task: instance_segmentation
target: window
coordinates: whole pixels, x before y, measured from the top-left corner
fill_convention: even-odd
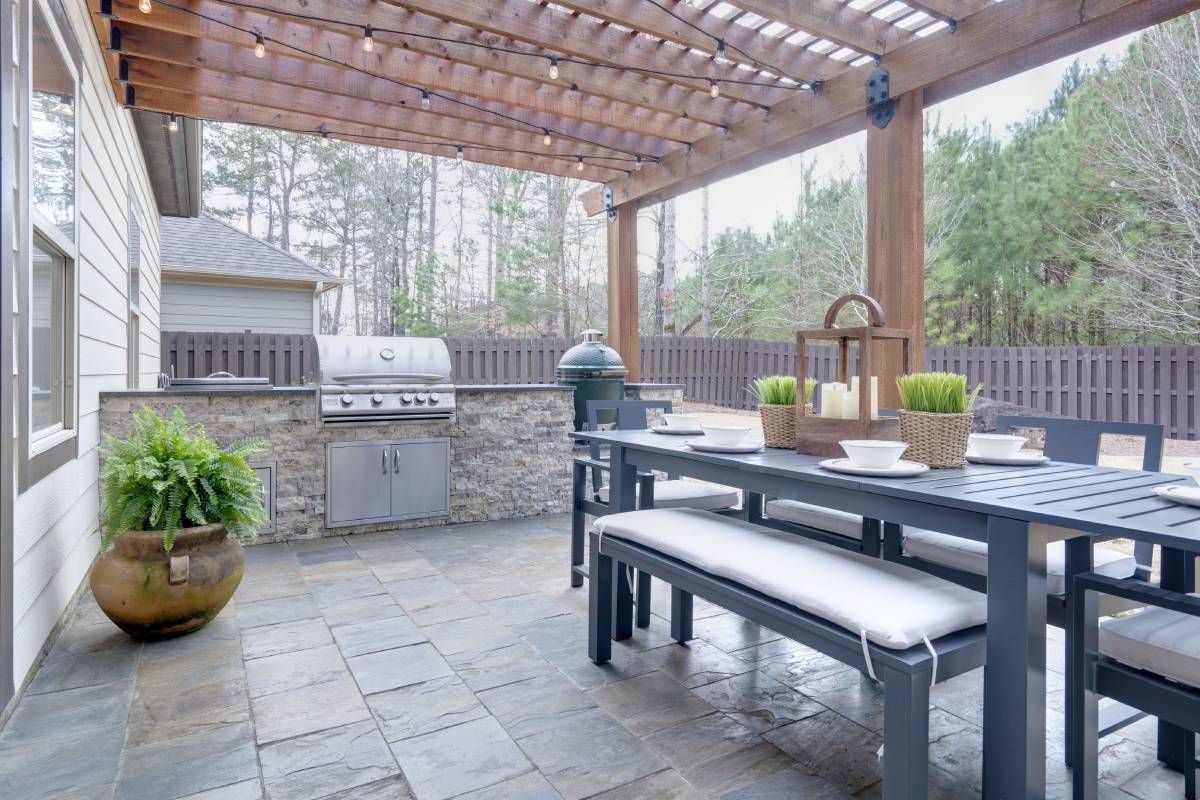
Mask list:
[[[20,321],[21,431],[20,487],[24,489],[76,455],[76,354],[75,350],[76,296],[78,145],[78,120],[79,50],[59,0],[34,0],[28,7],[29,57],[22,66],[22,81],[27,90],[27,105],[22,109],[23,149],[29,176],[26,196],[21,199],[28,211],[19,298]]]

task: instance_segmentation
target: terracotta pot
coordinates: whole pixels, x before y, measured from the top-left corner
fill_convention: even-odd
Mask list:
[[[90,573],[90,584],[99,606],[116,625],[136,639],[145,640],[168,638],[188,633],[203,627],[219,613],[233,595],[243,577],[245,561],[242,545],[228,537],[223,524],[180,529],[170,554],[163,549],[161,531],[131,531],[117,538],[110,549],[97,560]]]

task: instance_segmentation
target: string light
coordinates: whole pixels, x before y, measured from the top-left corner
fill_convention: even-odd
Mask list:
[[[461,162],[464,158],[464,149],[463,145],[456,145],[456,159]]]
[[[256,42],[254,48],[254,53],[257,58],[264,58],[266,53],[266,49],[264,36],[260,33],[256,33]]]
[[[717,39],[717,46],[715,56],[716,59],[724,60],[726,56],[726,47],[724,39]]]
[[[582,156],[577,156],[576,171],[581,173],[584,169],[584,161]]]
[[[558,58],[554,56],[550,56],[549,59],[550,64],[548,72],[548,76],[550,80],[558,80],[560,74]]]
[[[171,113],[169,117],[168,126],[168,130],[173,133],[178,131],[179,127],[177,117],[175,113]]]
[[[715,99],[720,96],[720,88],[718,83],[716,80],[710,79],[710,85],[709,94],[711,98]]]
[[[429,110],[431,107],[431,100],[429,91],[425,89],[421,89],[421,106],[423,110]]]
[[[150,14],[152,9],[151,0],[139,0],[138,7],[140,12],[144,14]]]
[[[641,156],[637,155],[635,159],[634,170],[640,172],[643,166],[643,161]]]
[[[552,145],[553,140],[549,130],[544,128],[542,142],[544,146],[549,147]]]
[[[368,24],[365,28],[364,37],[362,44],[363,51],[370,53],[374,50],[374,45],[373,30],[372,26]]]

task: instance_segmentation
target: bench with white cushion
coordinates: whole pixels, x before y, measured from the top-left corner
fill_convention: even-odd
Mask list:
[[[1103,724],[1098,702],[1099,695],[1109,697],[1191,732],[1182,738],[1186,798],[1196,800],[1196,733],[1200,733],[1200,595],[1172,592],[1138,580],[1119,579],[1094,573],[1073,578],[1074,635],[1068,657],[1068,672],[1077,675],[1071,686],[1073,715],[1068,727],[1076,732],[1070,741],[1075,799],[1096,798],[1098,739],[1119,727]],[[1148,606],[1137,614],[1099,621],[1099,600],[1105,595]]]
[[[679,479],[673,480],[656,480],[651,483],[653,493],[652,502],[654,508],[692,508],[702,510],[719,510],[732,508],[738,506],[740,499],[739,491],[733,488],[715,484]],[[598,490],[597,497],[600,503],[609,503],[609,486],[605,485]],[[637,486],[638,508],[644,507],[641,482]]]
[[[883,682],[885,715],[884,798],[926,797],[928,761],[928,702],[930,685],[982,665],[985,653],[986,596],[933,575],[898,564],[736,519],[694,509],[656,509],[608,515],[595,521],[591,537],[591,588],[589,618],[589,656],[598,665],[611,659],[611,639],[631,636],[631,591],[625,576],[627,566],[657,576],[672,586],[671,635],[682,644],[691,638],[691,598],[698,596],[871,675]]]
[[[760,519],[751,519],[760,524],[787,532],[795,532],[835,545],[877,554],[878,550],[877,541],[864,547],[864,530],[869,524],[876,540],[879,535],[879,526],[871,524],[860,515],[791,499],[770,499],[764,505],[764,516]]]

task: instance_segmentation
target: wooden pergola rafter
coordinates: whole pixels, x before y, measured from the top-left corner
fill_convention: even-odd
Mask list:
[[[883,299],[892,326],[912,328],[919,357],[923,322],[922,110],[928,105],[1200,7],[1200,0],[561,0],[168,0],[150,0],[150,13],[140,11],[139,0],[88,0],[117,99],[139,108],[212,120],[256,124],[550,174],[576,177],[601,184],[583,195],[587,213],[609,215],[610,339],[637,376],[636,209],[865,128],[868,132],[868,290]],[[894,114],[884,129],[870,124],[864,82],[878,63],[889,75]],[[883,355],[885,395],[891,362]],[[368,27],[375,46],[363,48]]]

